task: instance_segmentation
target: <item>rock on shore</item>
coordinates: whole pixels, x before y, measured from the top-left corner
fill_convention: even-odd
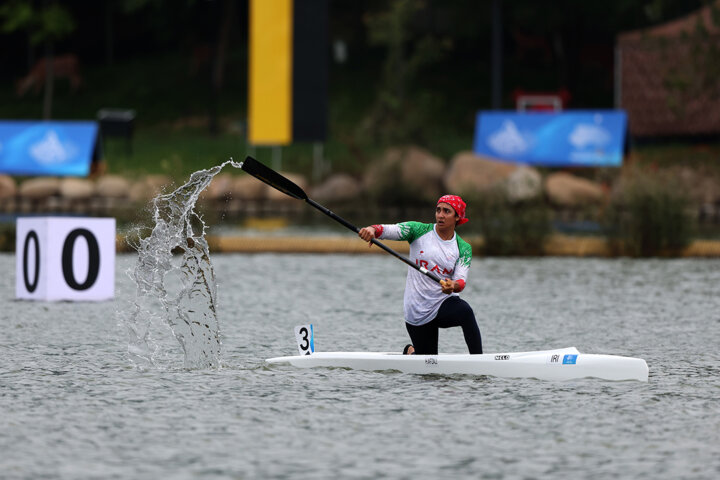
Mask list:
[[[492,191],[501,193],[509,203],[517,203],[544,197],[557,209],[579,209],[601,205],[624,190],[624,185],[635,175],[648,175],[646,171],[626,166],[605,174],[613,181],[596,182],[567,171],[543,169],[498,160],[469,151],[458,152],[448,162],[425,149],[414,145],[387,149],[365,168],[361,179],[341,172],[334,173],[313,186],[305,176],[294,173],[280,172],[320,202],[330,204],[389,198],[409,203],[434,201],[442,194],[451,193],[472,197]],[[20,210],[24,212],[40,211],[47,212],[69,205],[76,211],[82,210],[84,203],[127,208],[148,202],[159,193],[171,191],[176,186],[171,177],[164,175],[151,175],[135,180],[109,174],[92,179],[40,177],[20,179],[0,174],[0,211],[11,213]],[[283,210],[293,207],[291,198],[243,172],[220,172],[201,195],[202,201],[227,211],[240,212],[247,210],[255,212],[277,204]],[[664,174],[676,180],[690,196],[694,204],[708,216],[720,216],[720,178],[715,174],[682,166],[663,170]]]

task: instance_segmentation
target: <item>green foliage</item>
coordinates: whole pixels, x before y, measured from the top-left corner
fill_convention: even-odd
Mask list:
[[[30,28],[31,24],[32,24],[33,14],[32,6],[28,3],[15,1],[16,2],[10,2],[0,6],[0,19],[2,19],[2,24],[1,31],[4,33],[12,33],[21,30]]]
[[[75,21],[69,12],[64,8],[56,4],[52,4],[38,12],[38,20],[35,29],[31,35],[31,42],[36,43],[40,43],[47,40],[52,41],[61,39],[73,32],[75,28]]]
[[[662,37],[645,40],[655,42],[656,47],[663,56],[663,60],[670,65],[662,80],[664,86],[668,93],[666,103],[676,116],[682,117],[685,113],[685,106],[690,102],[698,98],[713,100],[720,95],[717,79],[720,74],[720,41],[715,33],[720,25],[720,8],[714,3],[710,4],[709,26],[705,24],[704,16],[698,14],[695,26],[691,32],[683,31],[679,41],[668,41]],[[664,2],[660,0],[655,0],[654,4],[659,4],[661,8]]]
[[[674,255],[687,246],[692,239],[694,228],[694,219],[689,212],[690,200],[686,193],[671,179],[658,174],[650,174],[646,172],[635,172],[626,182],[623,192],[613,199],[605,219],[605,225],[611,250],[616,254],[642,257]]]
[[[370,45],[383,47],[386,51],[381,82],[373,105],[361,128],[360,134],[369,137],[363,140],[385,145],[404,142],[417,141],[422,135],[423,127],[432,108],[433,96],[411,91],[411,87],[423,69],[436,63],[452,45],[451,41],[413,28],[419,15],[428,7],[425,2],[414,0],[393,0],[385,11],[367,15],[366,20]]]
[[[390,205],[396,207],[401,207],[414,206],[422,203],[422,193],[405,184],[402,180],[401,166],[401,162],[391,162],[379,163],[374,167],[381,171],[375,174],[376,181],[368,187],[368,195],[371,200],[377,204],[382,205]]]
[[[15,252],[16,236],[16,229],[14,223],[7,223],[5,224],[0,224],[0,251],[7,252]]]
[[[479,222],[484,241],[482,249],[484,255],[543,255],[545,241],[552,232],[550,207],[541,199],[513,204],[509,202],[503,192],[497,190],[468,198],[468,217],[473,222]]]
[[[76,26],[74,18],[66,8],[56,3],[51,3],[39,8],[33,8],[31,3],[23,1],[11,1],[0,7],[0,17],[2,21],[2,32],[11,33],[16,31],[25,30],[29,32],[31,44],[39,44],[47,41],[52,42],[64,38],[73,32]]]

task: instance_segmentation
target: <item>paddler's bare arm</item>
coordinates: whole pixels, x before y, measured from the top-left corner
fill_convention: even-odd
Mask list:
[[[370,226],[361,229],[358,233],[359,237],[363,239],[364,241],[371,242],[371,240],[375,238],[375,235],[376,231],[374,227]],[[372,246],[372,243],[370,243],[370,246]]]

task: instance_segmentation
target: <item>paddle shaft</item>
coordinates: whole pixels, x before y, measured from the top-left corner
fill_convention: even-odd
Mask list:
[[[441,283],[441,278],[425,268],[414,263],[409,259],[405,257],[376,239],[372,239],[371,242],[402,261],[412,268],[414,268],[438,283]],[[360,229],[336,214],[322,205],[307,197],[305,201],[312,206],[356,233],[359,233]]]
[[[246,172],[270,186],[296,199],[304,200],[312,206],[356,233],[360,231],[358,228],[322,205],[309,198],[305,192],[297,185],[287,178],[278,173],[248,155],[240,167]],[[441,283],[440,277],[425,268],[418,265],[382,243],[373,238],[371,242],[402,261],[411,267],[435,281]]]

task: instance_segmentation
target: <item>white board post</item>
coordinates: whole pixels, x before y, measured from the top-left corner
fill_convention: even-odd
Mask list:
[[[115,256],[115,238],[116,226],[114,218],[56,217],[22,217],[17,219],[16,234],[16,297],[22,299],[53,301],[58,300],[105,300],[114,298]]]
[[[311,355],[314,351],[314,332],[312,323],[307,325],[301,325],[294,328],[295,335],[300,355]]]

